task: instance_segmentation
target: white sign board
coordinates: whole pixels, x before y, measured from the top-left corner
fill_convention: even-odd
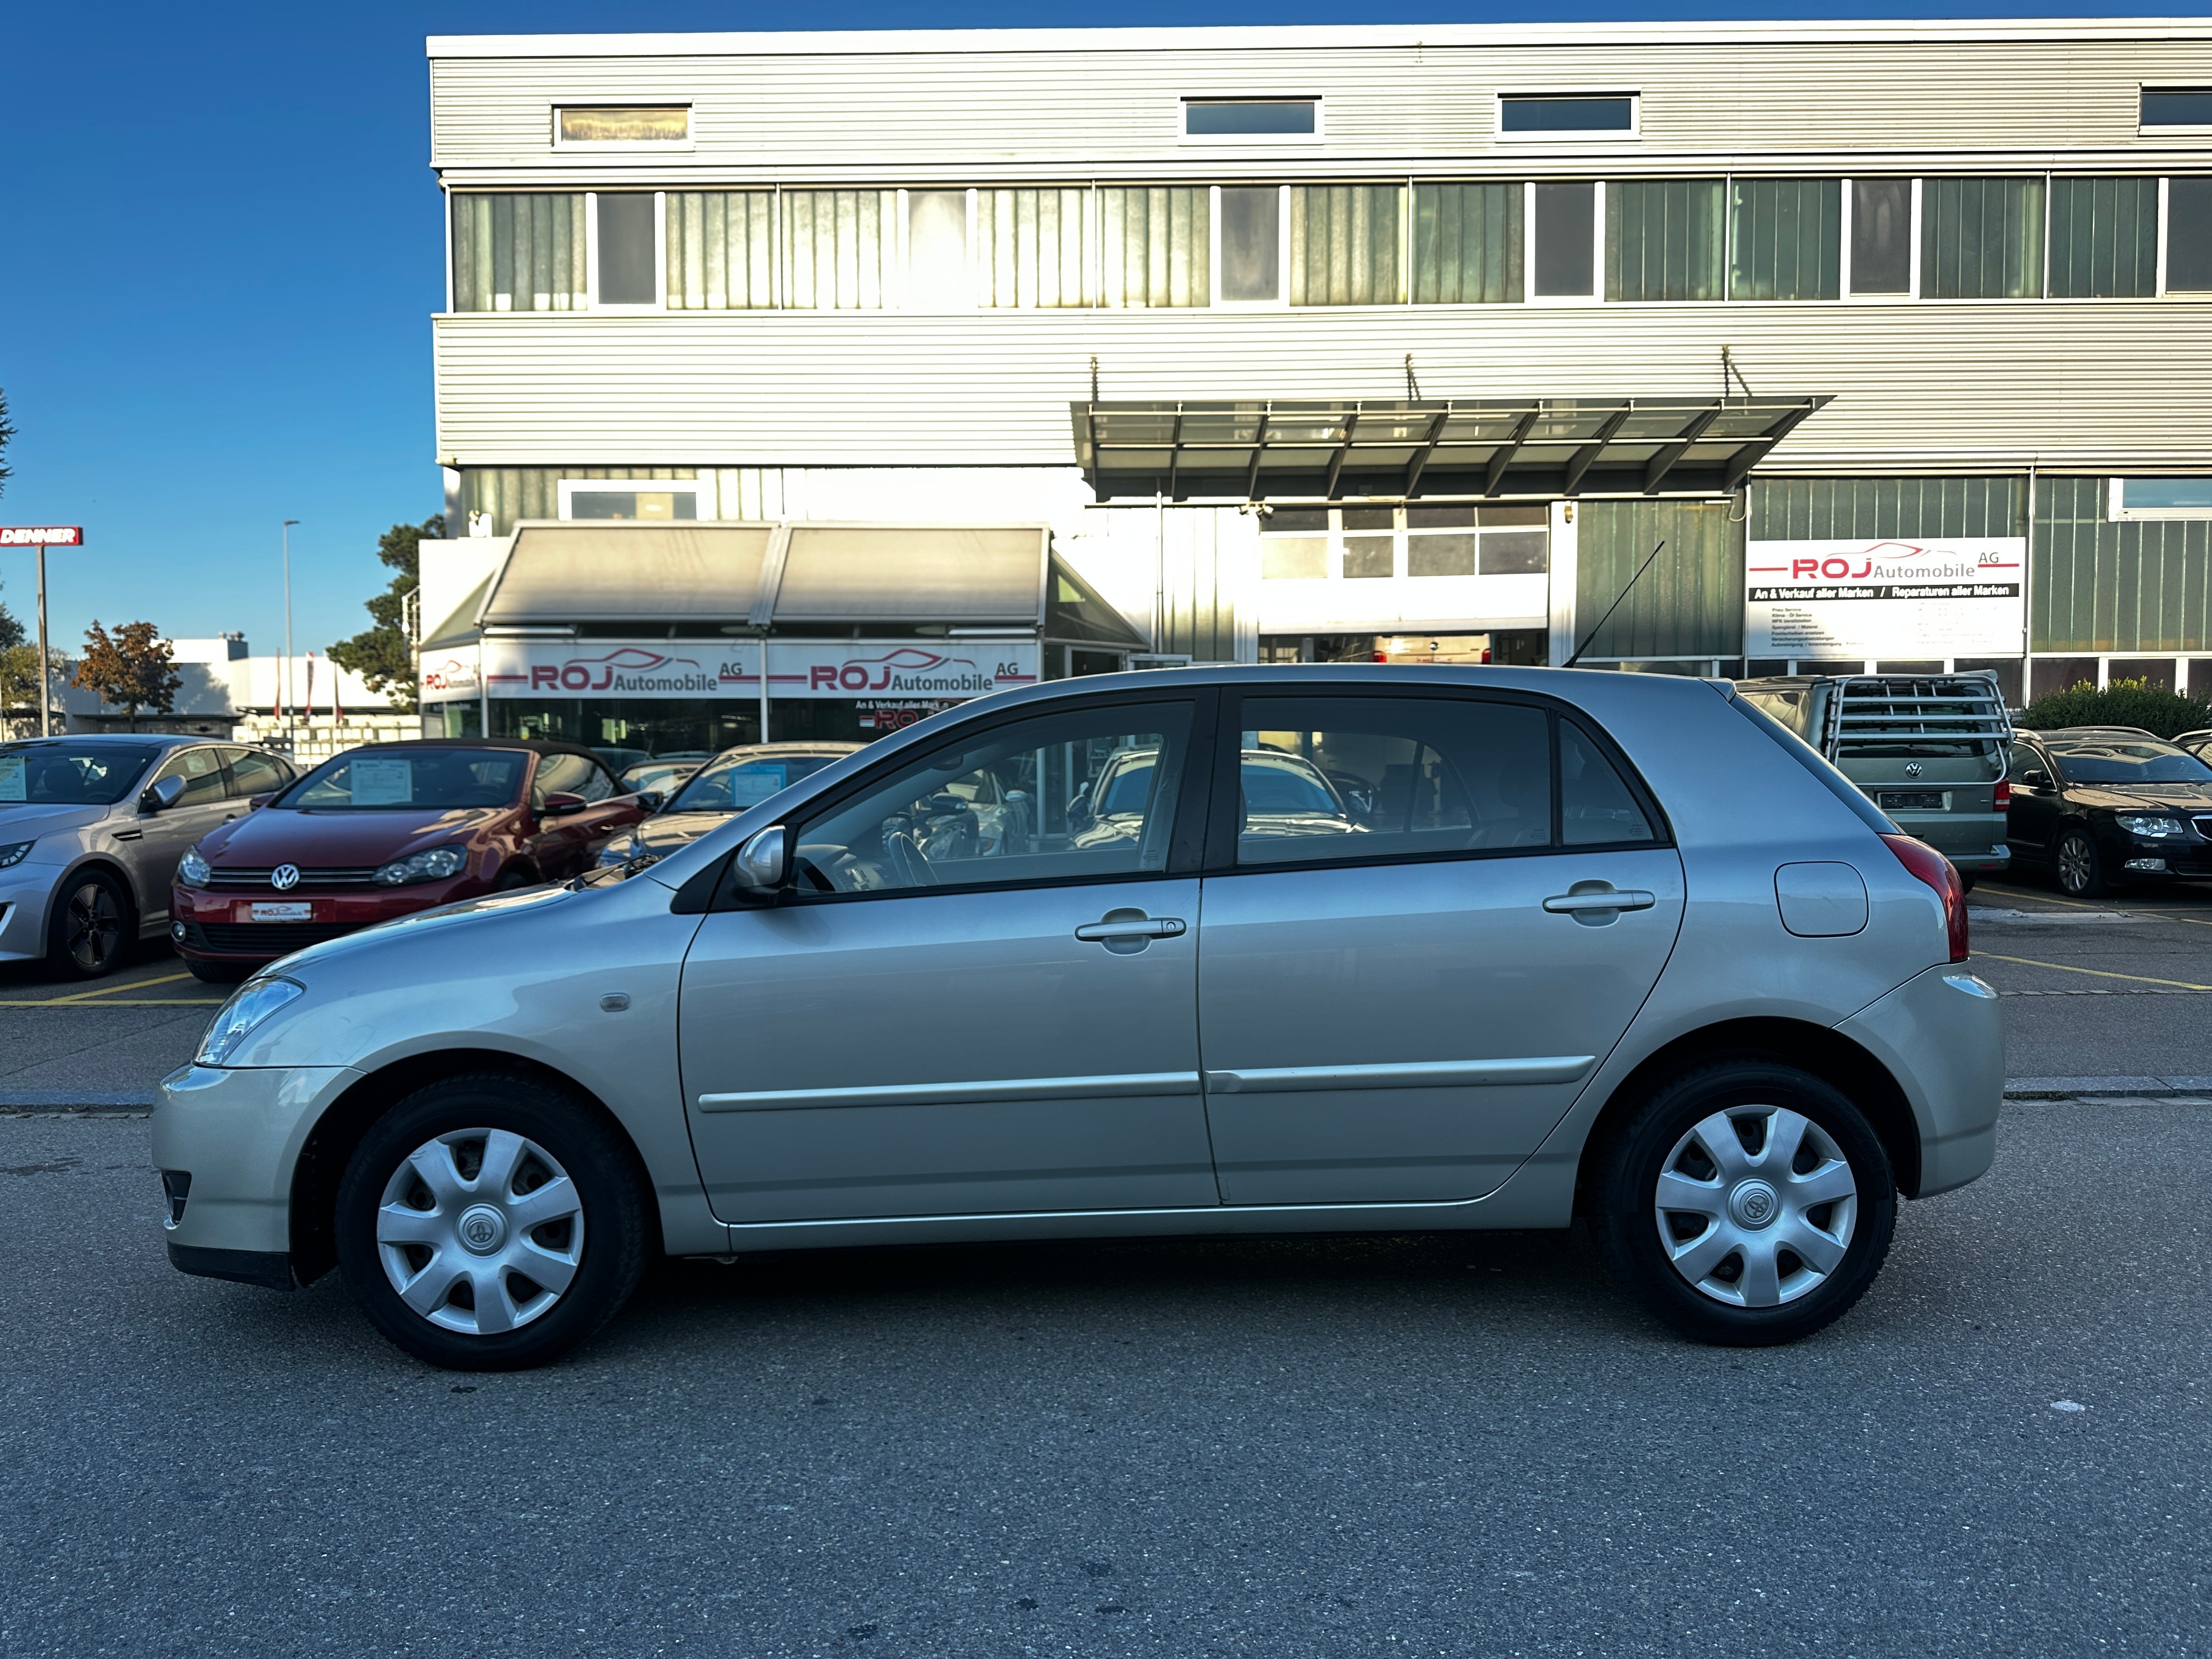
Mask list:
[[[351,805],[357,807],[406,805],[412,801],[411,759],[407,757],[361,756],[351,760],[349,769]]]
[[[1805,659],[1915,659],[2021,654],[2026,641],[2025,538],[1974,538],[1924,542],[1844,540],[1751,541],[1747,547],[1745,656]]]
[[[485,684],[493,697],[681,698],[757,702],[761,690],[761,644],[757,641],[643,641],[493,640],[485,642]],[[771,696],[844,699],[964,699],[1012,686],[1036,683],[1041,649],[1034,640],[895,641],[770,640],[768,647]]]
[[[12,755],[0,755],[0,802],[21,803],[27,799],[25,757],[19,753]]]

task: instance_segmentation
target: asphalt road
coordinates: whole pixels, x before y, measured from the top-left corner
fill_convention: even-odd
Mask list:
[[[161,1261],[144,1119],[0,1116],[0,1653],[14,1655],[1891,1655],[2203,1651],[2212,1474],[2212,1303],[2197,1292],[2212,1194],[2212,1105],[2025,1102],[2008,1108],[1996,1172],[1964,1192],[1905,1208],[1887,1270],[1851,1317],[1796,1348],[1743,1353],[1687,1346],[1613,1297],[1578,1234],[893,1251],[660,1269],[609,1333],[568,1364],[525,1376],[459,1377],[416,1365],[371,1334],[331,1281],[289,1297],[179,1277]]]

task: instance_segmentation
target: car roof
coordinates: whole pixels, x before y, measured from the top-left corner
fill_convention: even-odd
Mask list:
[[[2087,726],[2016,732],[2015,735],[2045,738],[2144,738],[2160,742],[2169,742],[2144,728],[2112,726]]]
[[[578,756],[600,764],[605,763],[596,751],[588,746],[556,740],[498,738],[436,738],[383,740],[362,744],[343,753],[372,750],[440,749],[463,750],[504,750],[528,751],[543,757],[556,755]]]
[[[254,747],[250,744],[235,744],[233,740],[204,736],[168,733],[102,733],[62,734],[6,740],[10,745],[131,745],[154,744],[177,747],[197,744],[225,743],[236,746]]]

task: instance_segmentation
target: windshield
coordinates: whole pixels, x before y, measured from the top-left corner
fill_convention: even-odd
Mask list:
[[[13,805],[111,805],[125,798],[159,751],[150,746],[106,744],[63,744],[0,745],[0,810]]]
[[[837,756],[782,756],[771,759],[732,757],[714,762],[696,773],[663,810],[672,812],[693,811],[737,812],[763,802],[785,787],[828,766]]]
[[[516,750],[428,748],[409,750],[355,750],[325,763],[271,805],[287,809],[325,811],[506,806],[518,802],[529,756]]]
[[[1248,756],[1240,770],[1247,813],[1340,816],[1343,808],[1319,775],[1295,761],[1256,761]]]
[[[2159,783],[2212,784],[2212,768],[2180,749],[2160,740],[2147,738],[2055,740],[2047,744],[2069,782],[2118,784],[2123,787]]]

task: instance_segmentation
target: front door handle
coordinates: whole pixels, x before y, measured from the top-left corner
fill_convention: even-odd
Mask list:
[[[1650,908],[1656,902],[1656,896],[1648,891],[1604,888],[1593,890],[1577,884],[1577,889],[1565,895],[1547,897],[1542,902],[1542,908],[1550,913],[1576,915],[1595,912],[1613,912]]]
[[[1099,943],[1113,954],[1134,954],[1146,950],[1152,939],[1179,937],[1187,932],[1187,923],[1180,918],[1149,918],[1141,909],[1129,908],[1111,911],[1099,921],[1078,927],[1073,934],[1079,941]]]

